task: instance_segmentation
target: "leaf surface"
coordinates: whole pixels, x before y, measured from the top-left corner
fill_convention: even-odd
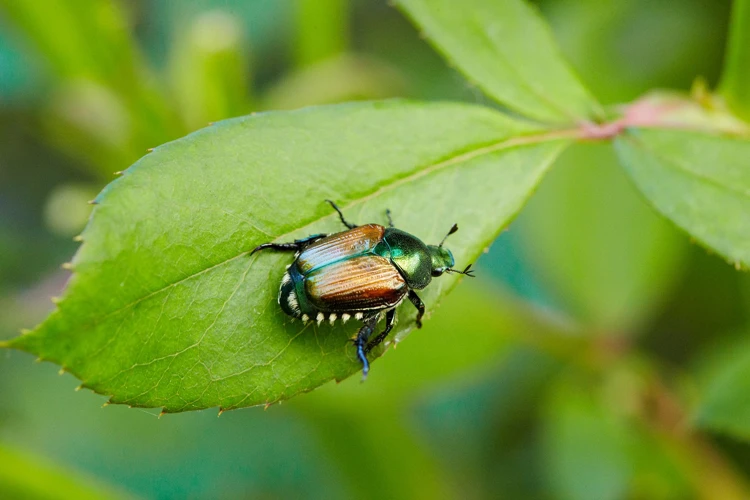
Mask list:
[[[551,162],[567,143],[486,108],[456,104],[430,104],[390,101],[311,108],[294,112],[268,113],[226,121],[160,147],[135,164],[101,193],[73,264],[74,274],[59,308],[37,329],[12,341],[10,345],[62,365],[96,392],[112,396],[110,401],[174,412],[218,406],[228,409],[279,401],[333,379],[343,379],[360,369],[349,339],[359,325],[302,325],[281,313],[276,298],[281,276],[293,255],[268,251],[249,256],[249,250],[266,241],[290,241],[313,233],[342,231],[343,227],[323,199],[335,199],[354,223],[385,222],[384,209],[391,208],[397,226],[429,242],[439,241],[455,221],[462,229],[448,241],[459,266],[473,262],[523,204]],[[429,308],[456,282],[457,276],[444,276],[420,293]],[[402,339],[413,325],[414,308],[404,304],[394,335]]]
[[[396,0],[399,5],[446,58],[490,96],[505,106],[521,114],[542,122],[567,123],[594,117],[600,114],[599,105],[574,74],[560,53],[547,25],[537,12],[523,0],[466,0],[458,6],[454,0]]]
[[[632,129],[615,141],[618,155],[637,186],[656,209],[703,244],[738,266],[750,267],[750,140],[682,130]]]

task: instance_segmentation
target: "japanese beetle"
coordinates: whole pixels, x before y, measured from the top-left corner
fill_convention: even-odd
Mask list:
[[[397,306],[407,297],[417,309],[416,326],[421,329],[425,306],[414,290],[420,290],[426,287],[433,277],[438,277],[447,272],[473,276],[470,264],[463,271],[453,270],[454,258],[450,251],[442,246],[446,238],[457,231],[458,227],[455,223],[439,245],[426,245],[420,239],[393,226],[390,211],[386,210],[389,226],[370,224],[359,226],[348,222],[339,208],[332,200],[326,200],[336,211],[347,230],[333,234],[316,234],[288,243],[265,243],[252,250],[251,254],[264,249],[270,249],[295,252],[295,260],[287,269],[282,279],[277,302],[285,313],[304,322],[315,320],[319,324],[327,318],[332,325],[339,318],[345,323],[352,317],[364,323],[353,341],[357,350],[357,357],[362,362],[363,380],[368,375],[369,365],[366,355],[384,340],[395,324]],[[384,331],[367,343],[383,315],[387,321]]]

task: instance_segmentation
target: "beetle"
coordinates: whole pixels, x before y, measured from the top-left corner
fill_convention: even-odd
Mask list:
[[[453,268],[455,262],[452,253],[442,246],[447,238],[458,230],[457,224],[453,225],[439,245],[427,245],[415,236],[394,227],[389,210],[385,210],[389,227],[373,223],[359,226],[348,222],[339,207],[332,200],[326,200],[338,214],[341,221],[347,230],[332,234],[316,234],[288,243],[264,243],[253,249],[250,255],[265,249],[295,252],[295,260],[287,267],[279,289],[278,302],[283,312],[306,323],[314,319],[319,325],[327,318],[332,325],[339,318],[345,323],[351,318],[362,321],[363,325],[353,340],[365,379],[369,371],[368,353],[385,339],[395,324],[397,307],[406,297],[417,309],[416,326],[421,329],[425,306],[415,291],[425,288],[433,278],[450,272],[474,277],[470,264],[462,272]],[[386,321],[385,329],[371,341],[369,341],[383,315]]]

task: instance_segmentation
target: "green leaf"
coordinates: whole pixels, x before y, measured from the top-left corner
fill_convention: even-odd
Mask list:
[[[112,396],[112,402],[147,407],[160,407],[172,412],[219,406],[229,409],[282,400],[333,379],[341,380],[360,369],[349,340],[359,326],[302,325],[281,313],[275,297],[284,268],[292,255],[263,251],[250,257],[248,251],[264,241],[290,241],[313,233],[341,231],[341,224],[323,200],[330,197],[340,203],[347,216],[355,222],[384,222],[384,209],[392,208],[396,225],[428,241],[438,241],[455,221],[462,230],[449,241],[459,266],[473,262],[518,210],[567,141],[554,139],[561,134],[540,132],[489,109],[458,104],[430,104],[390,101],[311,108],[294,112],[268,113],[226,121],[160,147],[138,162],[101,193],[73,264],[75,272],[60,307],[40,327],[10,344],[62,365],[96,392]],[[454,275],[437,280],[421,294],[430,309],[457,281]],[[395,335],[402,339],[413,326],[414,308],[403,307]]]
[[[720,85],[721,92],[725,97],[729,106],[733,111],[746,120],[750,120],[750,0],[734,0],[726,58]]]
[[[490,96],[509,108],[531,118],[544,122],[567,123],[598,117],[601,113],[596,101],[573,73],[561,55],[548,27],[536,11],[523,0],[467,0],[458,7],[453,0],[396,0],[399,5],[446,58]]]
[[[631,437],[625,423],[615,415],[592,394],[590,388],[585,389],[566,381],[555,388],[543,412],[543,440],[550,483],[555,494],[555,498],[577,500],[601,500],[625,498],[633,471],[629,455]]]
[[[750,440],[750,343],[745,339],[733,339],[728,341],[714,352],[709,360],[708,366],[699,377],[702,383],[700,398],[694,413],[694,420],[697,426],[724,432],[744,440]]]
[[[632,129],[616,140],[616,147],[620,158],[637,186],[656,209],[703,244],[714,250],[738,267],[750,265],[750,170],[747,165],[750,154],[750,140],[682,130]]]
[[[680,233],[647,205],[618,164],[613,149],[607,144],[578,144],[565,152],[511,230],[511,236],[519,236],[525,258],[529,259],[541,281],[554,293],[554,297],[579,321],[593,332],[610,335],[636,333],[673,289],[686,247]]]
[[[27,453],[21,452],[0,444],[0,497],[7,498],[17,498],[47,500],[73,500],[131,498],[121,493],[114,491],[86,477],[80,477],[70,471],[55,466]]]

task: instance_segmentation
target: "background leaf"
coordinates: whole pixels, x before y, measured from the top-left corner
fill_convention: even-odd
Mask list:
[[[472,81],[482,88],[488,95],[509,108],[533,119],[548,122],[571,122],[595,117],[600,114],[599,105],[573,73],[561,56],[549,29],[538,13],[523,0],[467,0],[458,9],[452,0],[398,0],[397,4],[408,14],[436,47]]]
[[[750,120],[750,0],[734,0],[731,18],[731,26],[724,68],[720,85],[721,92],[726,98],[728,104],[733,111],[746,120]]]
[[[750,440],[750,344],[744,334],[741,338],[732,338],[710,353],[710,358],[703,363],[708,366],[704,368],[700,398],[695,410],[694,419],[698,426],[723,432],[745,440]]]
[[[646,129],[634,129],[616,140],[616,147],[621,160],[637,186],[658,210],[695,238],[738,266],[750,266],[750,171],[747,167],[747,161],[750,156],[750,140],[689,131]]]
[[[28,453],[19,451],[4,445],[0,445],[0,495],[4,498],[22,498],[32,500],[89,500],[105,498],[114,499],[123,499],[131,497],[105,487],[87,477],[81,477],[68,470],[54,466]]]
[[[566,381],[558,384],[552,393],[544,412],[544,444],[548,467],[547,471],[555,498],[577,500],[601,500],[625,498],[632,473],[629,452],[631,437],[625,423],[601,404],[591,390]]]
[[[97,392],[113,396],[112,402],[140,406],[161,406],[172,412],[218,406],[234,408],[284,399],[333,379],[341,379],[360,369],[348,340],[359,326],[302,326],[283,315],[276,303],[278,284],[289,255],[267,252],[248,257],[248,250],[265,241],[286,241],[313,233],[340,230],[340,224],[322,199],[338,200],[352,221],[383,221],[385,207],[393,210],[396,225],[429,241],[438,241],[454,221],[462,227],[460,238],[454,237],[450,245],[460,265],[473,261],[514,215],[565,143],[485,108],[455,104],[425,104],[391,101],[314,108],[290,113],[272,113],[226,121],[154,150],[99,195],[92,219],[82,236],[84,243],[73,262],[75,274],[60,308],[34,332],[16,339],[11,345],[62,365]],[[456,282],[455,276],[440,279],[421,295],[429,307]],[[412,311],[405,307],[395,335],[401,339],[411,326]]]
[[[535,274],[554,294],[554,300],[593,333],[609,335],[636,334],[650,320],[672,290],[682,264],[686,245],[678,231],[647,205],[618,164],[613,149],[607,144],[577,144],[563,154],[543,185],[511,229],[510,236],[518,239],[524,255],[534,267]]]

